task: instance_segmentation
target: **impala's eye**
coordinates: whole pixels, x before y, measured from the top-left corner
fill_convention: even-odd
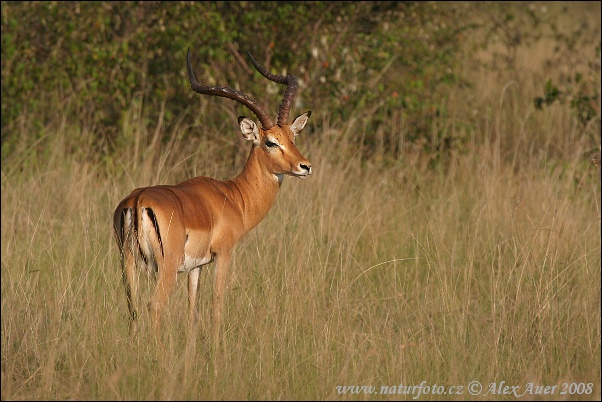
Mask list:
[[[265,143],[267,147],[271,148],[279,146],[278,145],[278,144],[269,140],[270,139],[266,139]]]

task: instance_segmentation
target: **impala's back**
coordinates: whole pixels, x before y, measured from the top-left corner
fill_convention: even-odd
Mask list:
[[[157,272],[157,262],[164,262],[166,250],[180,257],[175,262],[178,266],[178,272],[186,272],[196,267],[209,263],[221,247],[232,248],[244,230],[241,211],[226,183],[205,177],[197,177],[175,186],[165,185],[136,189],[117,206],[114,215],[114,226],[117,243],[125,263],[130,257],[142,271]]]

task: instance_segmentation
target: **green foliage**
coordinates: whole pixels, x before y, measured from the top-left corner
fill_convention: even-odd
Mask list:
[[[444,159],[452,151],[465,152],[471,133],[483,123],[473,116],[473,106],[463,100],[461,90],[471,91],[479,61],[472,55],[479,49],[493,52],[492,71],[514,68],[520,49],[548,37],[558,45],[548,64],[568,63],[571,72],[560,76],[542,70],[542,80],[549,83],[543,96],[534,97],[537,108],[559,101],[568,103],[581,123],[599,122],[599,38],[597,56],[585,63],[576,49],[591,38],[591,27],[581,23],[567,33],[556,24],[559,14],[543,13],[534,6],[509,3],[431,2],[288,2],[241,1],[235,2],[2,2],[2,94],[1,117],[3,157],[44,137],[47,128],[68,123],[93,132],[93,150],[109,160],[117,147],[129,142],[122,126],[134,104],[142,110],[139,123],[149,132],[160,126],[162,135],[175,127],[201,127],[221,132],[236,120],[231,117],[250,112],[233,101],[209,100],[190,92],[185,69],[185,53],[190,48],[198,80],[209,85],[227,85],[252,95],[275,114],[282,92],[275,84],[269,84],[249,65],[247,51],[272,72],[295,74],[301,83],[292,114],[313,110],[316,121],[362,127],[362,135],[349,138],[366,160],[376,157],[393,162],[413,147],[431,155],[434,160]],[[436,125],[442,117],[454,114],[460,131]],[[196,111],[208,102],[220,105],[201,114]],[[449,100],[462,99],[449,110]]]
[[[585,126],[592,121],[597,120],[599,125],[599,110],[600,96],[598,88],[583,83],[582,75],[577,72],[574,76],[567,79],[565,84],[566,90],[562,92],[550,79],[546,83],[544,97],[535,97],[534,102],[537,109],[543,110],[544,106],[548,106],[556,102],[565,104],[569,104],[576,117],[578,122],[583,126]]]
[[[155,125],[163,103],[165,124],[172,124],[186,114],[195,95],[188,90],[184,59],[187,48],[191,48],[198,79],[213,85],[229,85],[252,94],[276,110],[279,100],[276,95],[269,99],[265,93],[265,83],[250,67],[245,55],[248,50],[268,68],[279,73],[295,73],[302,83],[297,106],[347,120],[359,110],[374,110],[374,120],[367,123],[376,129],[386,119],[392,108],[403,108],[412,122],[414,138],[423,135],[428,129],[425,118],[439,101],[433,95],[442,87],[459,79],[450,69],[455,62],[458,34],[465,28],[449,24],[463,6],[397,2],[240,2],[2,2],[2,136],[3,156],[19,141],[19,119],[25,112],[41,120],[45,126],[51,123],[58,105],[72,124],[92,125],[98,143],[114,144],[126,110],[137,96],[147,105],[142,123],[150,127]],[[229,115],[218,109],[207,124],[220,125]],[[193,112],[186,117],[188,124],[196,124]],[[374,139],[372,131],[365,141],[369,148]]]
[[[495,52],[493,68],[514,68],[520,47],[530,46],[542,39],[552,39],[554,45],[551,52],[539,67],[539,71],[547,78],[542,95],[532,98],[535,108],[541,110],[555,103],[568,105],[582,128],[592,123],[596,124],[598,136],[592,140],[600,147],[600,48],[599,27],[591,27],[585,19],[561,28],[558,18],[569,10],[566,4],[556,9],[549,9],[547,4],[537,5],[533,3],[523,8],[513,8],[506,3],[498,3],[484,9],[486,15],[493,23],[488,28],[482,46],[487,46],[497,42],[502,44],[502,51]],[[592,35],[594,29],[598,29],[598,35]],[[518,16],[517,11],[525,11]]]
[[[542,110],[544,105],[550,105],[559,98],[561,92],[556,86],[552,84],[551,80],[547,80],[546,84],[544,97],[536,97],[534,102],[537,109]]]

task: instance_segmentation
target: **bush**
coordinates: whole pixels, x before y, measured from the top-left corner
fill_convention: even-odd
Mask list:
[[[312,109],[315,121],[351,126],[360,133],[348,139],[360,148],[364,159],[377,155],[397,159],[413,144],[436,158],[447,155],[450,150],[464,150],[471,133],[480,123],[473,118],[471,105],[454,104],[452,112],[447,105],[450,93],[472,89],[475,51],[502,44],[493,70],[512,67],[518,46],[539,40],[546,33],[560,45],[555,61],[574,53],[576,40],[590,37],[591,27],[580,27],[564,37],[554,25],[555,17],[549,13],[545,20],[529,6],[506,3],[372,2],[239,2],[2,2],[2,157],[12,152],[21,142],[35,143],[50,126],[69,123],[93,131],[96,152],[110,155],[123,141],[122,119],[135,104],[143,110],[140,123],[149,129],[162,124],[168,133],[171,125],[200,126],[223,130],[223,122],[232,120],[232,115],[247,113],[243,106],[228,100],[220,107],[207,108],[201,123],[196,102],[208,102],[190,90],[185,71],[185,52],[190,47],[198,81],[213,85],[228,85],[251,95],[276,113],[283,90],[259,77],[246,58],[247,51],[272,72],[295,74],[301,82],[293,114]],[[593,91],[574,90],[575,96],[568,100],[583,122],[599,120],[599,69],[594,64],[582,76],[598,76],[598,84]],[[452,113],[463,127],[453,133],[435,122]]]

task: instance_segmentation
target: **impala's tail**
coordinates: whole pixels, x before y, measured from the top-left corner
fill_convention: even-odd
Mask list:
[[[141,192],[136,192],[122,202],[115,211],[114,222],[114,227],[117,243],[121,253],[122,263],[127,265],[128,258],[131,258],[138,263],[140,268],[144,268],[152,272],[156,272],[157,268],[157,261],[164,258],[164,251],[159,224],[156,216],[152,208],[140,206]]]

